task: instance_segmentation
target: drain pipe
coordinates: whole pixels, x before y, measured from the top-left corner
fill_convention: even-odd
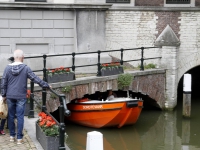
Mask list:
[[[191,74],[184,74],[183,93],[183,117],[190,117],[191,115]]]

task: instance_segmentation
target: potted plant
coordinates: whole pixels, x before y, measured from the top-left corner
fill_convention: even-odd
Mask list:
[[[48,83],[52,83],[61,82],[73,80],[75,79],[75,75],[74,72],[71,71],[70,68],[59,67],[61,68],[52,69],[48,69],[47,72],[47,79]]]
[[[65,93],[67,102],[69,102],[70,96],[70,91],[71,91],[73,87],[70,85],[68,85],[62,88],[62,92]]]
[[[59,148],[59,127],[56,123],[51,116],[49,116],[43,112],[41,112],[37,115],[39,115],[39,119],[36,123],[36,137],[39,142],[44,149],[47,150],[54,150]]]
[[[106,63],[101,65],[101,76],[106,76],[120,74],[124,72],[123,68],[120,64],[119,62],[112,62],[110,63]]]
[[[124,73],[126,74],[120,74],[117,79],[118,87],[118,89],[125,90],[127,90],[127,97],[129,97],[129,87],[132,82],[134,77],[133,76],[133,75],[129,73]]]

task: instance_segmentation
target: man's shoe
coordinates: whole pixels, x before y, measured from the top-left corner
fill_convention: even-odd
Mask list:
[[[17,144],[23,144],[23,140],[21,139],[17,139]]]
[[[11,136],[10,137],[10,142],[14,142],[15,140],[15,138]]]
[[[2,129],[0,132],[0,135],[5,135],[5,133]]]

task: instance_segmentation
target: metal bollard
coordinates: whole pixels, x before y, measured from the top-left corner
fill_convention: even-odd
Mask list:
[[[99,132],[95,131],[91,131],[93,132],[88,132],[87,135],[87,137],[86,150],[103,150],[103,134]]]

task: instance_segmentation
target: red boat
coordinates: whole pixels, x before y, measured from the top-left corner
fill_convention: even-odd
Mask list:
[[[70,117],[66,117],[66,119],[70,121],[81,125],[95,128],[112,127],[116,127],[120,128],[125,125],[131,125],[135,123],[138,119],[140,115],[143,105],[143,100],[127,98],[114,98],[113,100],[99,101],[100,100],[79,101],[75,103],[71,103],[67,104],[68,108],[71,112],[71,116]]]

